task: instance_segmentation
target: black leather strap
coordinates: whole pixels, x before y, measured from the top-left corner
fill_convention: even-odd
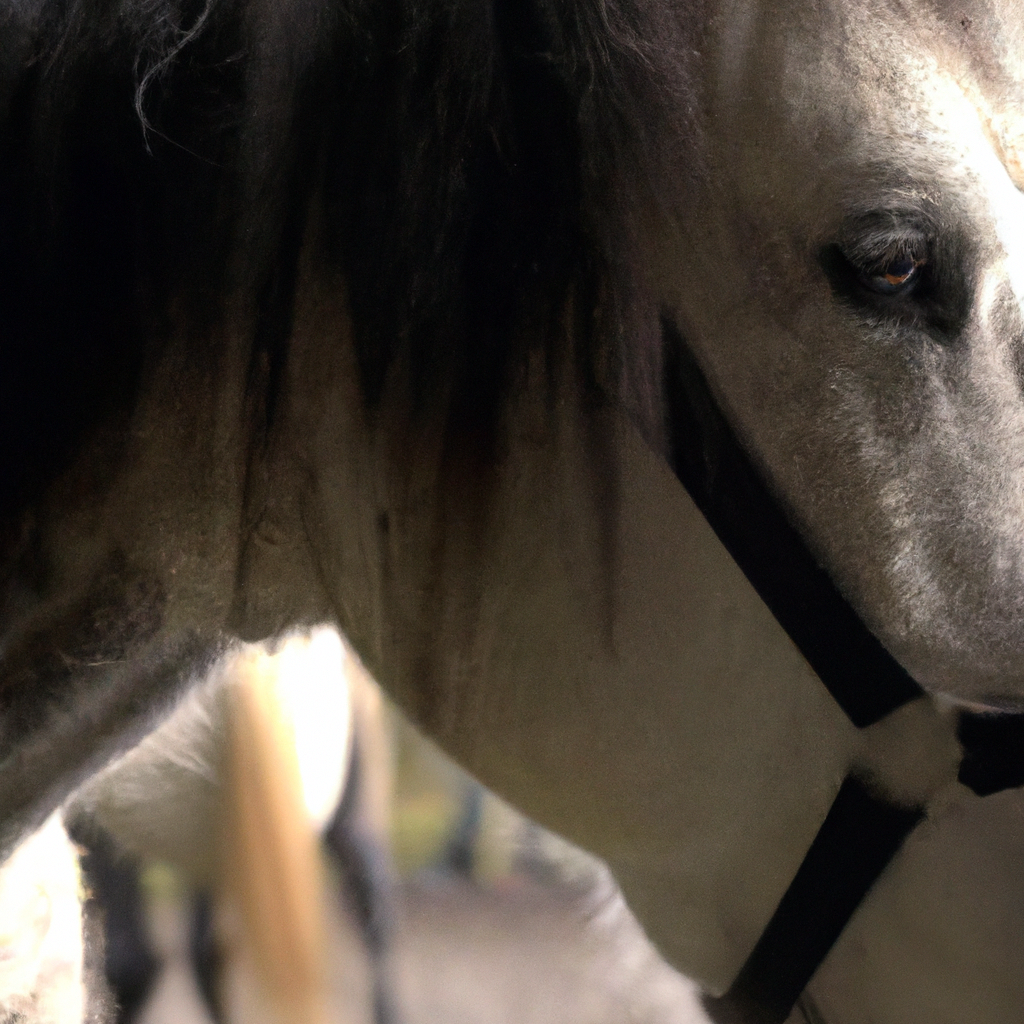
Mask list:
[[[673,324],[663,320],[663,344],[671,467],[737,564],[852,723],[859,728],[867,727],[925,693],[866,627],[815,560],[757,472],[716,403],[704,375]],[[851,776],[844,783],[805,860],[727,996],[707,1003],[720,1019],[753,1020],[761,1024],[781,1024],[860,903],[924,812],[899,808],[873,796],[861,782]]]
[[[767,926],[730,989],[721,1000],[707,1000],[708,1009],[714,1014],[716,1001],[743,1019],[755,1020],[760,1024],[783,1024],[811,978],[880,874],[924,815],[923,808],[901,808],[877,797],[856,777],[847,777],[798,871]]]
[[[986,713],[963,712],[958,722],[958,738],[964,750],[964,754],[959,773],[959,781],[981,796],[987,796],[1006,789],[1024,786],[1024,713]]]
[[[871,725],[925,693],[869,631],[813,557],[736,438],[716,402],[701,369],[673,324],[663,319],[664,391],[668,418],[670,459],[673,470],[735,561],[852,723],[860,729]],[[716,1020],[781,1024],[863,899],[925,812],[923,808],[901,808],[873,795],[860,780],[847,777],[812,846],[769,923],[726,996],[705,1001]],[[1024,784],[1024,715],[962,713],[957,733],[965,752],[959,774],[960,781],[981,796]]]
[[[716,403],[703,374],[674,325],[663,320],[663,345],[665,356],[665,398],[669,420],[670,459],[673,470],[728,551],[849,719],[859,728],[871,725],[925,692],[865,626],[814,559],[742,449]]]

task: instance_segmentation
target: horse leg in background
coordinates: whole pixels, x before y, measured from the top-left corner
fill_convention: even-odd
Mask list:
[[[353,718],[348,770],[342,799],[324,833],[324,841],[340,872],[346,918],[353,917],[364,939],[373,979],[373,1024],[394,1024],[399,1017],[393,993],[391,958],[395,935],[395,911],[398,883],[388,840],[393,789],[391,732],[380,692],[360,668],[349,676]]]
[[[237,1010],[242,1020],[293,1021],[327,1024],[331,1017],[326,948],[328,930],[325,918],[325,881],[316,832],[307,815],[294,736],[289,736],[276,686],[274,662],[266,654],[257,653],[242,658],[231,693],[223,806],[225,825],[221,840],[222,870],[213,891],[221,906],[222,936],[225,945],[224,1000],[231,1018]]]
[[[220,993],[220,981],[224,968],[222,950],[218,939],[216,925],[216,908],[214,899],[208,891],[202,891],[196,894],[192,903],[188,932],[188,945],[189,959],[197,986],[214,1024],[225,1024]]]
[[[349,719],[347,756],[340,800],[314,808],[307,793],[307,809],[321,828],[324,844],[340,873],[340,913],[326,915],[332,931],[323,937],[331,954],[333,975],[344,965],[365,964],[365,999],[353,1001],[351,994],[338,995],[338,989],[350,989],[354,979],[327,978],[327,985],[334,988],[335,1019],[349,1021],[371,1019],[377,1024],[392,1024],[398,1017],[392,993],[389,957],[392,938],[396,885],[389,852],[390,811],[392,788],[390,729],[380,692],[350,654],[345,658],[345,679]],[[323,697],[315,691],[291,708],[290,718],[296,730],[296,751],[314,760],[337,747],[336,736],[319,729]],[[248,826],[230,829],[229,836],[244,838],[247,833],[259,838],[267,830],[295,836],[299,829],[252,828],[252,822],[267,806],[268,784],[248,806],[256,812]],[[244,788],[251,776],[252,759],[243,757],[237,764],[242,769],[231,784],[230,807],[246,807]],[[252,935],[273,936],[271,924],[278,916],[272,902],[262,910],[268,915],[264,927],[256,923],[248,930]],[[271,887],[255,878],[244,889],[261,903]],[[303,871],[285,872],[285,877],[310,877],[315,869],[311,864]],[[242,738],[261,734],[261,729],[244,729],[237,734]],[[268,948],[265,957],[279,963],[282,955]],[[304,735],[303,722],[313,726],[318,735]],[[247,863],[247,856],[230,857],[231,864]],[[308,1008],[298,1018],[305,1022],[314,1008]],[[303,779],[314,771],[303,769]],[[306,960],[316,953],[315,944]]]
[[[111,1018],[117,1024],[133,1024],[152,991],[162,966],[151,942],[147,926],[145,902],[137,860],[124,854],[110,835],[94,823],[79,818],[69,824],[68,834],[80,850],[80,863],[85,889],[84,912],[98,918],[97,925],[103,930],[99,943],[102,954],[102,972],[115,1002]]]

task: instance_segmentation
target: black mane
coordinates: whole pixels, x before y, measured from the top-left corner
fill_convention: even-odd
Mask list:
[[[230,308],[253,322],[253,365],[269,383],[266,416],[273,418],[274,374],[285,358],[300,245],[312,216],[319,219],[324,251],[347,282],[367,405],[378,403],[396,357],[408,358],[415,403],[446,381],[453,386],[453,415],[468,426],[489,420],[526,347],[565,327],[563,311],[572,296],[578,357],[616,344],[631,297],[635,212],[671,186],[673,139],[685,135],[684,50],[696,19],[643,0],[368,3],[181,0],[6,0],[0,16],[0,318],[5,327],[0,430],[18,441],[0,462],[9,497],[48,476],[73,439],[132,391],[148,347],[185,322],[198,338]],[[29,446],[36,452],[30,467],[16,452]]]

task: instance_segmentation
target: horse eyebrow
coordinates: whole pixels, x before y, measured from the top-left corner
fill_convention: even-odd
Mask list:
[[[922,195],[915,197],[901,189],[886,195],[879,195],[877,191],[865,195],[860,203],[848,204],[845,213],[833,234],[844,254],[861,265],[869,265],[901,251],[916,251],[926,247],[939,231],[937,211],[933,202]]]
[[[840,230],[881,229],[887,224],[894,233],[914,229],[926,234],[934,232],[940,219],[940,205],[936,195],[935,182],[922,180],[904,164],[887,155],[865,161],[847,174],[838,191]]]

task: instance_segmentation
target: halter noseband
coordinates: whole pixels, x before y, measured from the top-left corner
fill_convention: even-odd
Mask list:
[[[674,325],[664,319],[665,395],[670,431],[670,461],[674,472],[727,550],[852,724],[861,730],[874,724],[926,693],[871,633],[815,560],[765,485],[716,404],[704,375]],[[853,772],[845,780],[799,869],[726,996],[706,1001],[712,1011],[717,1005],[752,1017],[759,1024],[783,1024],[808,983],[879,876],[926,813],[924,806],[900,806],[877,794]],[[1024,784],[1024,714],[988,714],[962,711],[957,724],[957,737],[963,750],[958,779],[980,797]]]

